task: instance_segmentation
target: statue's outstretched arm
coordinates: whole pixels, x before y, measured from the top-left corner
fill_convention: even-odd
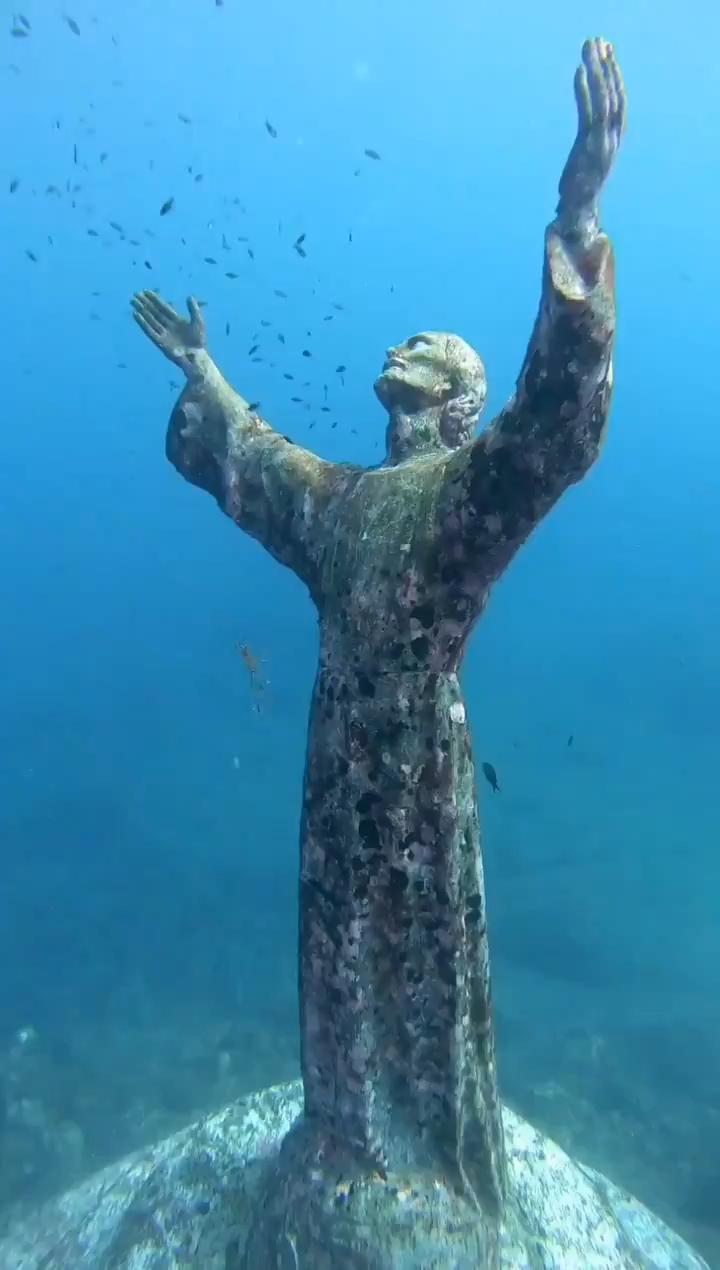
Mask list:
[[[450,522],[457,537],[456,552],[472,570],[479,570],[478,582],[491,581],[568,486],[582,477],[597,457],[608,418],[612,384],[612,353],[615,325],[614,266],[611,244],[599,227],[598,198],[619,147],[625,124],[626,100],[620,72],[611,46],[601,39],[586,41],[574,82],[579,121],[577,135],[560,180],[557,213],[546,232],[542,294],[537,318],[513,398],[497,418],[472,442],[450,459],[451,505]]]
[[[169,460],[187,480],[211,493],[222,509],[238,525],[262,543],[276,559],[292,568],[313,590],[319,559],[319,520],[336,468],[273,430],[227,382],[207,351],[205,325],[198,303],[188,299],[189,321],[183,318],[154,291],[136,293],[131,302],[135,320],[151,341],[185,374],[188,382],[172,413],[168,429],[166,448]]]

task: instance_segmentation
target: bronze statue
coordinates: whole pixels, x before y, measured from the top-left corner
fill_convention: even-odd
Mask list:
[[[478,356],[455,336],[425,333],[391,350],[375,388],[390,415],[386,461],[373,470],[324,462],[273,431],[224,380],[206,350],[203,320],[193,300],[188,323],[154,293],[142,292],[132,302],[141,329],[187,374],[188,384],[171,416],[167,452],[185,477],[213,494],[223,510],[305,580],[320,612],[321,652],[309,733],[302,831],[300,977],[303,1082],[263,1090],[109,1167],[30,1216],[0,1242],[0,1270],[332,1270],[566,1270],[584,1264],[617,1270],[709,1270],[705,1262],[649,1211],[594,1170],[577,1164],[498,1099],[491,1016],[485,910],[470,742],[457,677],[463,649],[495,578],[568,485],[582,477],[597,456],[610,407],[614,310],[612,253],[598,222],[598,198],[624,128],[625,96],[612,49],[602,40],[587,42],[575,81],[579,130],[561,179],[558,211],[548,230],[540,311],[514,398],[479,438],[471,435],[485,396],[485,372]]]
[[[487,931],[473,760],[457,674],[469,634],[487,602],[492,584],[569,485],[581,479],[598,456],[610,410],[615,313],[613,248],[599,225],[598,200],[624,134],[626,98],[612,46],[597,38],[587,42],[574,80],[579,129],[560,180],[557,214],[546,230],[541,305],[513,398],[487,428],[473,436],[486,394],[485,366],[458,336],[425,331],[390,349],[374,390],[389,413],[386,459],[374,469],[324,461],[272,429],[225,380],[207,350],[204,320],[196,300],[188,300],[189,322],[151,290],[133,297],[134,316],[145,334],[188,378],[171,416],[167,456],[185,478],[212,494],[223,511],[305,581],[320,614],[320,657],[309,728],[301,838],[300,914],[301,1048],[306,1115],[288,1137],[249,1247],[247,1266],[260,1268],[285,1241],[301,1267],[344,1266],[329,1229],[341,1219],[348,1226],[347,1247],[375,1267],[375,1236],[360,1232],[382,1224],[393,1259],[407,1240],[397,1188],[413,1191],[419,1212],[432,1213],[420,1265],[432,1266],[449,1228],[457,1229],[458,1264],[496,1266],[506,1183],[506,1165],[491,1016]]]

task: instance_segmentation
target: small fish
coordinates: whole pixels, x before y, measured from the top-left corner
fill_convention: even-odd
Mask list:
[[[121,234],[125,233],[124,232],[123,228],[118,222],[110,221],[109,224],[112,229]]]
[[[27,38],[30,32],[23,26],[19,24],[16,24],[11,27],[10,33],[13,38]]]
[[[178,119],[182,122],[187,125],[191,124],[192,120],[190,116],[182,113],[178,113]]]
[[[343,363],[337,367],[336,368],[336,372],[337,374],[341,374],[345,372],[346,371],[346,367]]]
[[[26,256],[33,262],[36,263],[38,262],[38,258],[30,249],[26,249],[25,252]]]
[[[226,277],[232,280],[236,280],[238,277],[237,273],[232,272],[228,270],[225,274]]]
[[[377,151],[373,149],[365,149],[364,154],[369,158],[373,160],[379,161],[381,159],[381,155]]]
[[[277,131],[270,122],[266,120],[265,125],[267,131],[272,138],[277,138]]]
[[[275,289],[274,292],[275,296],[281,298],[286,299],[288,298],[287,294],[283,290]]]
[[[213,265],[217,264],[217,262],[215,258],[209,256],[205,256],[204,259],[205,263],[211,264]]]
[[[145,267],[149,270],[152,270],[152,264],[147,260],[145,260],[144,263]]]
[[[20,182],[19,179],[14,179],[10,182],[9,189],[10,194],[14,193],[19,187]]]
[[[259,346],[258,344],[255,344],[251,346],[251,347],[248,351],[248,356],[251,356],[256,353]]]
[[[284,335],[282,333],[278,333],[277,338],[280,343],[284,345],[286,342]]]
[[[287,380],[289,381],[293,381],[294,380],[294,376],[290,373],[284,373],[283,377]]]
[[[247,253],[250,259],[253,260],[255,259],[255,255],[254,252],[251,248],[247,248]]]
[[[175,201],[174,197],[170,197],[163,203],[160,209],[160,216],[164,216],[168,214],[172,209]]]
[[[484,775],[494,792],[501,792],[496,771],[493,765],[488,762],[482,762],[482,771]]]
[[[89,236],[94,237],[98,237],[99,235],[97,230],[90,228],[88,228],[86,232]]]
[[[229,336],[230,334],[231,329],[231,325],[229,321],[225,323],[225,332],[226,336]]]
[[[261,403],[258,401],[248,403],[248,409],[251,413],[259,409]]]
[[[71,17],[67,15],[63,15],[65,21],[69,28],[76,36],[80,36],[81,33],[80,28],[76,21]]]
[[[17,18],[18,20],[27,31],[31,31],[31,25],[29,21],[26,16],[21,13],[17,13]]]
[[[308,350],[303,350],[302,352],[302,356],[306,358],[311,358],[312,356],[311,352]]]
[[[302,258],[307,258],[307,253],[302,246],[298,246],[298,244],[294,244],[294,249],[298,255]]]
[[[571,734],[568,738],[567,742],[567,746],[568,748],[572,747],[574,739],[574,734]]]
[[[289,400],[294,403],[301,403],[303,399],[299,397],[295,396],[294,396]]]
[[[73,147],[73,161],[76,166],[78,162],[78,149],[76,143]]]

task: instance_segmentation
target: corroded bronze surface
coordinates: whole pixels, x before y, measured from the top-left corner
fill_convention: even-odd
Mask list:
[[[599,39],[586,44],[575,84],[579,131],[560,181],[559,209],[547,232],[539,313],[512,401],[478,437],[472,436],[487,390],[482,360],[457,336],[427,331],[390,350],[374,389],[389,413],[386,460],[376,469],[327,463],[275,432],[224,379],[207,351],[203,318],[192,300],[189,323],[151,291],[134,297],[135,316],[145,332],[186,374],[188,383],[170,418],[167,455],[185,478],[211,493],[227,515],[303,579],[319,609],[320,658],[310,717],[301,838],[300,905],[300,997],[305,1117],[286,1138],[248,1244],[247,1270],[273,1265],[329,1266],[498,1266],[506,1183],[506,1161],[493,1041],[486,918],[474,773],[466,716],[457,674],[469,635],[487,601],[493,582],[567,487],[585,474],[599,453],[610,406],[615,319],[613,251],[598,221],[598,198],[624,131],[625,96],[611,46]],[[415,1219],[408,1224],[404,1196],[410,1195]]]

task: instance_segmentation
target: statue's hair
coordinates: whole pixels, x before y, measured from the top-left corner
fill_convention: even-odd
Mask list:
[[[446,445],[455,448],[470,439],[485,402],[487,386],[484,364],[474,349],[458,336],[446,335],[446,353],[452,388],[451,395],[443,407],[440,424],[442,438]]]

